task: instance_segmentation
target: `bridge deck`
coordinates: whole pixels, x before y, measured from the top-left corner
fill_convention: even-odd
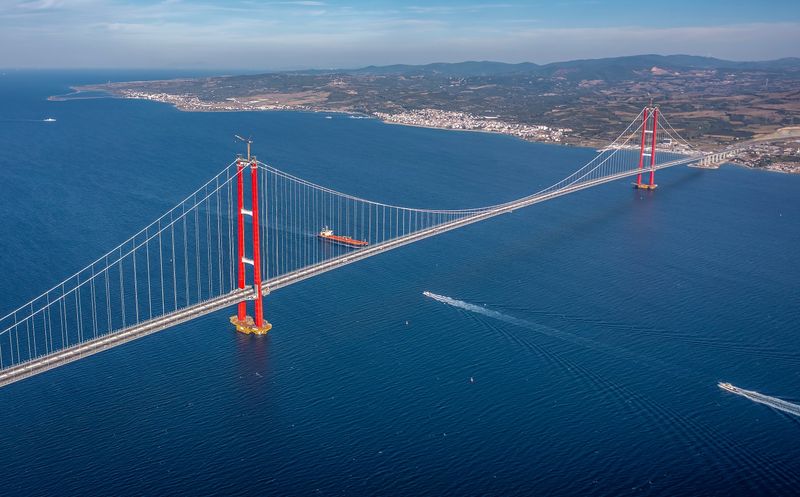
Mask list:
[[[0,387],[114,347],[235,304],[241,300],[253,298],[253,289],[243,289],[232,292],[140,323],[69,347],[7,368],[0,371]],[[641,170],[635,169],[628,171],[570,185],[560,189],[525,198],[454,221],[398,238],[350,252],[329,260],[282,275],[263,282],[263,289],[267,292],[282,288],[314,276],[405,245],[518,209],[595,186],[639,174]],[[652,168],[658,170],[699,161],[703,156],[694,156],[663,163]]]
[[[5,369],[0,372],[0,387],[109,349],[125,343],[165,329],[232,305],[243,299],[249,298],[253,294],[250,289],[236,291],[198,304],[145,321],[137,325],[125,328],[119,331],[82,342],[56,352],[33,359]]]

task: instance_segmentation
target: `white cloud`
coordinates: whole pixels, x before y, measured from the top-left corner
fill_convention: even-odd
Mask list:
[[[479,12],[484,10],[509,8],[514,6],[510,4],[497,3],[493,4],[472,4],[466,3],[462,5],[439,5],[417,6],[410,6],[406,7],[407,10],[414,13],[425,14],[439,14],[470,13]]]
[[[65,2],[62,0],[30,0],[28,1],[24,1],[17,4],[17,8],[25,10],[31,10],[35,11],[42,10],[47,10],[58,7],[62,6]]]
[[[548,27],[544,20],[519,17],[512,4],[478,4],[361,9],[322,1],[283,1],[215,4],[168,0],[144,5],[98,0],[30,0],[11,4],[0,2],[0,67],[150,67],[193,66],[219,68],[353,67],[370,64],[413,63],[475,59],[545,62],[570,59],[648,53],[688,53],[740,60],[797,56],[800,45],[800,24],[794,22],[760,23],[665,28],[640,26],[578,28]],[[491,22],[475,22],[465,27],[463,16],[449,15],[456,10],[474,12],[498,7],[509,14]]]

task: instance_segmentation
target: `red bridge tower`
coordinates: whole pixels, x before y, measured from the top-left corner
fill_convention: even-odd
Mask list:
[[[237,194],[238,200],[237,206],[238,270],[238,288],[243,290],[246,286],[246,277],[245,264],[253,266],[252,277],[252,282],[254,306],[254,317],[248,316],[247,311],[246,299],[239,302],[236,315],[230,317],[230,321],[241,333],[265,335],[273,326],[263,318],[263,298],[261,284],[261,263],[259,234],[260,228],[258,206],[258,164],[256,158],[250,156],[250,148],[251,140],[241,140],[247,143],[247,159],[238,159],[236,163]],[[246,163],[250,165],[251,187],[251,210],[244,209],[244,181],[243,174]],[[252,259],[247,258],[245,250],[245,232],[244,215],[250,216],[252,220]]]
[[[650,106],[644,108],[642,115],[643,122],[641,139],[639,163],[638,167],[640,171],[633,186],[638,189],[654,190],[657,186],[654,182],[654,178],[656,159],[656,150],[658,119],[658,106]],[[642,183],[642,174],[645,160],[645,156],[649,157],[650,169],[649,184]],[[648,123],[650,123],[650,129],[648,129]],[[651,152],[647,152],[648,148]]]

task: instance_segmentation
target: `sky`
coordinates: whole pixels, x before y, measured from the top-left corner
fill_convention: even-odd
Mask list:
[[[420,1],[376,0],[228,0],[0,0],[0,68],[153,68],[267,70],[311,68],[345,68],[402,63],[456,62],[465,60],[528,61],[536,63],[649,53],[705,55],[734,60],[763,60],[800,55],[800,0],[529,0],[525,1],[447,0]]]

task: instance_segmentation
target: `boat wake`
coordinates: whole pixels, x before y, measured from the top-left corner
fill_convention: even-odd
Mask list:
[[[789,402],[778,398],[765,395],[758,392],[742,389],[734,386],[729,383],[722,383],[718,383],[719,387],[727,391],[749,399],[755,402],[760,403],[781,411],[798,416],[800,416],[800,405]]]
[[[47,118],[41,119],[7,118],[0,118],[0,123],[34,123],[51,122],[55,122],[56,120],[55,118],[51,118]]]
[[[489,317],[515,325],[528,328],[532,325],[527,321],[520,319],[483,307],[449,297],[432,293],[424,290],[423,295],[445,304]]]
[[[670,406],[662,404],[579,363],[571,360],[555,350],[519,335],[507,333],[493,328],[514,342],[540,355],[554,365],[595,386],[597,390],[605,390],[623,406],[650,420],[650,424],[664,431],[665,436],[679,440],[687,447],[707,446],[711,449],[707,464],[717,466],[720,471],[725,471],[732,466],[744,466],[755,474],[788,485],[797,481],[798,476],[783,464],[761,454],[747,450],[725,433],[683,414]],[[636,359],[641,364],[641,357],[632,357],[623,351],[601,346],[595,342],[553,328],[510,316],[482,306],[426,291],[422,295],[438,302],[486,317],[518,326],[555,338],[630,359]],[[662,373],[668,369],[662,363],[658,368]]]
[[[617,357],[658,368],[662,373],[668,371],[680,377],[691,377],[692,373],[674,364],[666,363],[654,357],[644,356],[628,349],[599,342],[593,339],[559,329],[518,318],[484,307],[427,291],[423,291],[423,295],[439,302],[458,308],[531,330],[543,335]]]
[[[621,405],[647,418],[651,425],[663,430],[665,435],[681,440],[687,447],[708,446],[711,450],[707,462],[724,473],[730,466],[743,464],[753,473],[787,485],[795,484],[799,476],[779,461],[746,449],[725,433],[683,414],[670,406],[662,404],[622,384],[615,382],[578,362],[571,360],[555,350],[524,337],[491,327],[514,342],[540,355],[553,364],[594,385],[596,390],[604,390],[611,394]],[[423,295],[441,303],[524,328],[555,338],[636,361],[642,365],[641,357],[582,338],[560,330],[508,315],[488,308],[430,292],[424,290]],[[662,363],[657,366],[662,373],[669,369]],[[796,408],[800,407],[778,399],[773,399]]]

